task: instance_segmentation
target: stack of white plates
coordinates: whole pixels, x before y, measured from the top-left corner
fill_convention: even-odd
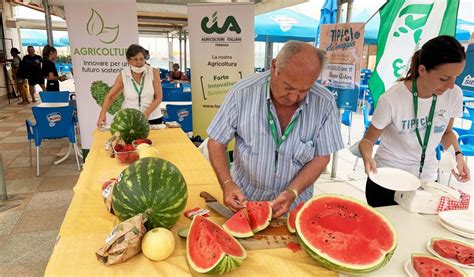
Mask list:
[[[448,230],[454,233],[467,238],[474,239],[474,211],[466,210],[452,210],[450,211],[444,211],[439,213],[439,220],[440,224]]]

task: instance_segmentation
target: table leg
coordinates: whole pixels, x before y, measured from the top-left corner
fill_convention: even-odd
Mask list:
[[[67,151],[63,157],[53,163],[56,165],[57,165],[61,163],[66,160],[68,156],[69,156],[72,148],[72,146],[73,145],[69,144],[69,147]]]

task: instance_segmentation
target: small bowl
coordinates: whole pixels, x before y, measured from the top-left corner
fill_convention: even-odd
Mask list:
[[[114,152],[115,158],[119,164],[131,164],[139,159],[138,152],[136,149],[131,151],[129,151],[117,152],[114,148]]]
[[[132,144],[132,146],[136,149],[139,144],[136,144],[136,141],[138,140],[133,140],[131,144]],[[148,145],[154,145],[152,144],[154,143],[150,144]],[[148,144],[147,142],[146,144]]]

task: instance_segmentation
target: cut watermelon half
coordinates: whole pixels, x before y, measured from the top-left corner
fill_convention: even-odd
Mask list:
[[[253,232],[249,221],[248,214],[246,208],[243,208],[236,213],[230,218],[222,225],[223,229],[233,236],[239,238],[243,238],[252,237],[254,233]]]
[[[346,273],[365,273],[377,270],[386,264],[393,254],[397,244],[397,235],[394,227],[382,214],[366,204],[352,198],[339,195],[323,194],[313,198],[306,203],[297,214],[295,224],[296,231],[304,250],[320,264],[330,269]]]
[[[287,221],[287,226],[290,233],[294,233],[296,232],[295,225],[296,216],[300,209],[303,207],[304,203],[302,200],[293,210],[292,210],[288,216]]]
[[[457,260],[460,264],[470,265],[474,264],[474,247],[466,243],[463,243],[459,241],[452,240],[440,238],[432,238],[431,243],[431,248],[435,251],[441,256],[445,258],[453,259]]]
[[[251,227],[253,232],[256,233],[267,228],[270,223],[272,216],[272,209],[269,202],[256,202],[248,201],[246,204],[246,208],[248,212]]]
[[[437,258],[427,255],[414,253],[416,254],[412,254],[412,264],[415,270],[418,274],[421,277],[442,276],[459,277],[468,276],[465,272],[449,263]]]
[[[215,274],[222,274],[233,270],[238,267],[247,256],[246,251],[239,242],[218,225],[202,216],[198,215],[193,218],[190,228],[186,243],[187,260],[191,268],[198,273]]]

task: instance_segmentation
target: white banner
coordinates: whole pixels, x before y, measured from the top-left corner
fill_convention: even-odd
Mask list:
[[[99,1],[91,0],[63,0],[70,42],[74,77],[81,134],[82,148],[89,149],[92,142],[92,135],[95,128],[100,109],[105,96],[123,67],[127,65],[125,54],[129,44],[138,43],[138,29],[136,5],[136,0],[103,0]],[[111,123],[110,113],[106,122]]]
[[[214,117],[228,91],[240,79],[254,73],[254,18],[255,12],[253,3],[231,3],[227,4],[188,4],[188,20],[190,43],[193,114],[193,133],[202,137],[207,137],[206,129]]]

